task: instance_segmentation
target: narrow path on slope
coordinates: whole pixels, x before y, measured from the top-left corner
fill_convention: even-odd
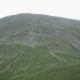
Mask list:
[[[23,55],[25,51],[24,47],[23,49],[22,47],[21,53],[16,59],[10,66],[11,69],[11,66],[17,63]],[[10,80],[16,77],[16,75],[17,71],[15,69],[12,75],[13,76],[8,79]]]
[[[20,59],[24,53],[25,50],[23,49],[24,48],[20,49],[18,54],[20,55],[18,55],[17,55],[15,60],[13,61],[14,62],[8,65],[7,66],[4,70],[0,71],[2,74],[10,69],[13,69],[11,67],[12,65],[16,65],[16,64]],[[16,71],[15,69],[12,76],[12,79],[14,76],[15,78]],[[11,77],[10,79],[8,80],[11,80]],[[4,76],[3,78],[5,78]],[[21,53],[22,54],[20,54],[20,53]],[[2,78],[2,77],[1,76],[1,78]]]
[[[13,64],[16,64],[19,60],[23,54],[24,52],[23,48],[21,49],[17,52],[15,53],[17,53],[15,57],[13,57],[13,58],[17,57],[16,58],[14,61],[13,60],[11,64],[7,65],[8,66],[4,69],[0,71],[1,72],[3,73],[9,70]],[[22,50],[22,51],[21,52],[21,50]],[[20,55],[20,53],[21,53],[21,54]]]
[[[34,21],[33,19],[33,21],[30,27],[31,27],[31,28],[29,32],[29,38],[30,36],[29,43],[30,47],[34,47],[35,45],[34,39],[35,37],[35,32],[34,32],[36,28],[36,25],[34,24],[36,20]],[[36,17],[36,19],[37,19],[37,18]]]
[[[21,49],[19,50],[17,50],[15,56],[14,56],[11,58],[9,58],[10,56],[9,57],[8,56],[9,60],[14,58],[18,56],[21,51]],[[8,71],[11,65],[10,63],[9,65],[7,65],[5,69],[1,70],[0,72],[3,72]]]
[[[33,29],[34,26],[32,26],[30,31],[29,34],[30,38],[29,42],[31,47],[35,46],[33,44],[34,33],[33,32],[34,27]]]
[[[68,62],[66,60],[61,58],[62,57],[57,56],[54,51],[50,49],[50,47],[46,44],[47,49],[48,47],[49,53],[50,55],[54,57],[60,61],[64,62],[63,61],[66,63]],[[38,29],[41,37],[45,43],[46,40],[45,38],[41,33],[41,31],[40,26]]]

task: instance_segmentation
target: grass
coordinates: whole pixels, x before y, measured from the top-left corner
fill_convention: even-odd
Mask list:
[[[41,80],[75,80],[77,77],[77,80],[79,80],[80,79],[79,74],[80,74],[79,69],[80,71],[79,65],[80,67],[79,63],[76,65],[75,61],[73,66],[72,66],[70,61],[68,64],[66,64],[62,62],[61,62],[54,57],[49,54],[48,49],[44,46],[37,46],[33,48],[22,45],[16,44],[13,46],[16,46],[11,50],[14,51],[15,52],[9,53],[11,52],[7,52],[8,56],[9,54],[11,54],[10,57],[9,55],[7,59],[6,57],[6,61],[5,58],[1,60],[4,60],[4,63],[0,64],[0,71],[4,71],[2,72],[0,72],[0,80],[38,80],[36,79]],[[10,49],[12,49],[11,48],[13,45],[5,45],[8,46],[5,48],[9,50]],[[18,61],[17,59],[18,59],[19,56],[23,51],[23,53],[20,57]],[[9,69],[6,67],[10,66]],[[60,57],[62,57],[61,55]],[[15,61],[17,60],[17,62]],[[73,74],[73,78],[72,76]],[[12,56],[12,59],[11,57]]]
[[[17,15],[4,18],[0,20],[0,80],[80,80],[80,37],[79,32],[80,34],[80,27],[79,29],[80,23],[80,22],[75,20],[72,20],[61,18],[49,16],[45,16],[29,14],[19,14],[21,15]]]

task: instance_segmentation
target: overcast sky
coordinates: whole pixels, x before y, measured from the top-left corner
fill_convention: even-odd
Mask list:
[[[0,18],[1,18],[5,16],[16,14],[21,13],[31,13],[44,14],[56,16],[68,18],[79,19],[80,21],[80,0],[0,0]]]

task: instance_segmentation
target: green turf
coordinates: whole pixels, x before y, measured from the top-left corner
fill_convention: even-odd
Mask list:
[[[44,15],[22,14],[18,14],[20,15],[17,15],[6,17],[2,19],[0,19],[0,80],[80,80],[80,21],[76,20],[67,19],[63,18],[55,17]]]

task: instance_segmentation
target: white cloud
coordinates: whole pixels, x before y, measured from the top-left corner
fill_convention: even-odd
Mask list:
[[[14,14],[21,13],[31,13],[46,14],[56,16],[64,17],[69,18],[80,19],[80,12],[79,7],[80,9],[80,3],[79,5],[80,1],[78,0],[0,0],[0,17],[1,17]]]

